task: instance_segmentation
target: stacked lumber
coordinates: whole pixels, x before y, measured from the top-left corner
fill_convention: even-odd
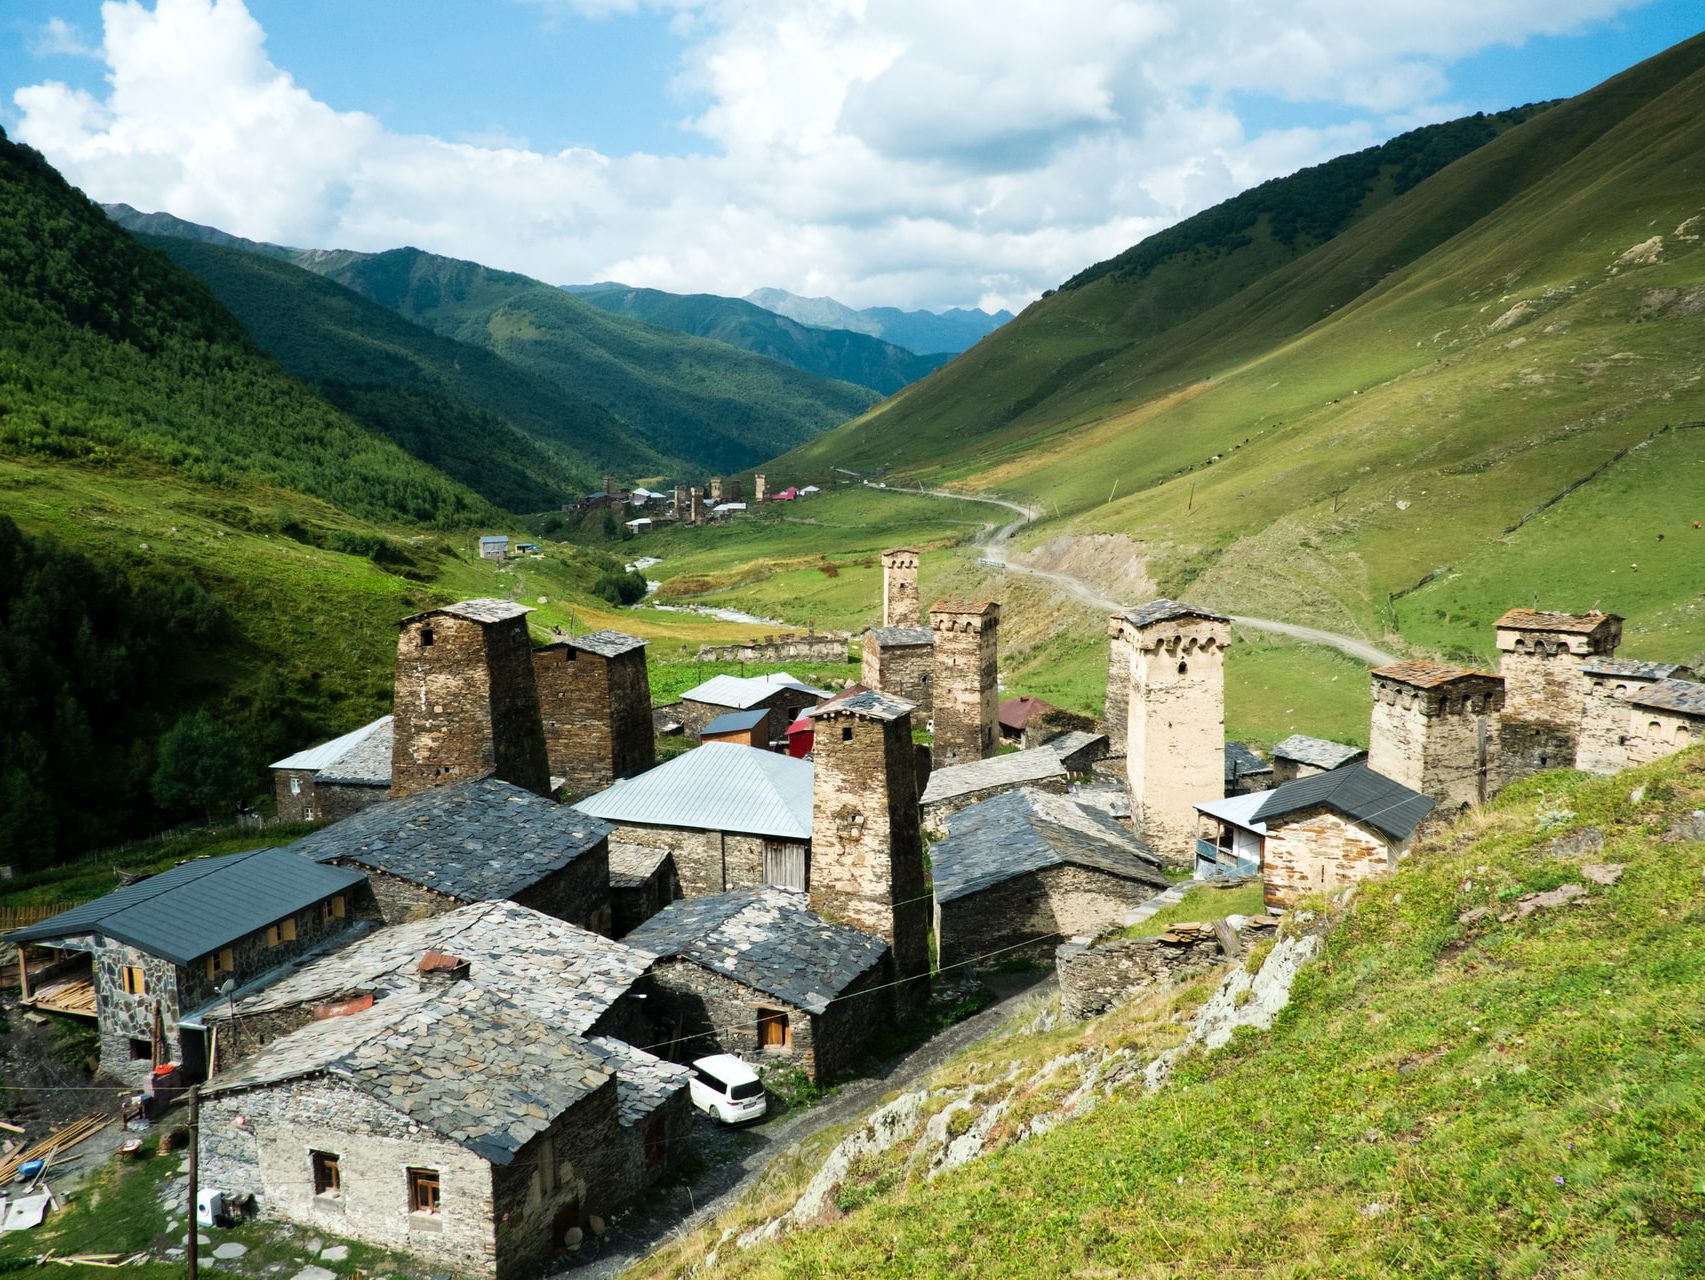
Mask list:
[[[107,1125],[109,1117],[96,1113],[86,1116],[56,1131],[47,1138],[19,1152],[15,1152],[0,1160],[0,1184],[10,1183],[16,1178],[19,1168],[27,1162],[38,1159],[47,1161],[93,1136]]]

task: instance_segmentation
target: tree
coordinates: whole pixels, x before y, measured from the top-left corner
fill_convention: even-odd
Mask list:
[[[198,810],[208,817],[235,810],[249,787],[251,779],[243,745],[237,735],[202,709],[178,721],[160,742],[159,763],[150,786],[156,802],[165,810],[182,813]]]

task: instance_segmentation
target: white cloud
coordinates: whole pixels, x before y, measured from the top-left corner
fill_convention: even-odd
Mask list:
[[[68,56],[93,58],[100,55],[99,47],[89,42],[77,27],[61,18],[53,17],[36,29],[29,41],[30,54],[35,57]]]
[[[1262,180],[1445,114],[1450,59],[1541,32],[1562,32],[1627,7],[1632,0],[1426,0],[1400,6],[1357,0],[1002,0],[524,0],[551,20],[578,14],[616,21],[641,6],[670,12],[687,49],[678,82],[709,105],[688,124],[705,140],[703,155],[611,155],[579,148],[547,155],[475,120],[452,140],[388,132],[375,118],[315,99],[267,56],[264,31],[238,0],[115,0],[102,6],[109,91],[101,99],[50,81],[17,90],[18,132],[95,198],[164,210],[256,239],[377,250],[406,243],[563,282],[613,278],[661,288],[735,293],[771,283],[860,305],[1016,305],[1181,216]],[[1233,107],[1251,95],[1326,103],[1350,120],[1332,128],[1252,131]],[[62,22],[51,33],[62,46],[90,47]]]

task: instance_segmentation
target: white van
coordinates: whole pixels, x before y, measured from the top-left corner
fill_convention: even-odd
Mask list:
[[[749,1065],[734,1055],[718,1054],[697,1059],[690,1064],[691,1074],[689,1089],[692,1105],[729,1125],[756,1119],[766,1114],[767,1102],[760,1079]]]

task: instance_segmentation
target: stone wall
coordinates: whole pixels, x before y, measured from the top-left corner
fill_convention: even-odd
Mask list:
[[[664,849],[671,853],[683,897],[701,897],[737,888],[755,887],[763,883],[763,853],[766,842],[762,837],[743,834],[622,824],[614,828],[610,839],[644,847]]]
[[[1135,658],[1134,636],[1122,617],[1115,613],[1109,622],[1109,662],[1103,720],[1104,729],[1109,739],[1108,756],[1122,758],[1126,756],[1131,697],[1131,687]]]
[[[988,758],[996,753],[998,742],[998,629],[1001,606],[991,603],[963,604],[940,602],[930,610],[930,626],[934,633],[932,682],[933,760],[936,768]]]
[[[734,662],[763,663],[792,662],[847,663],[850,638],[846,633],[819,633],[809,630],[805,633],[786,633],[764,636],[761,641],[721,646],[702,645],[696,655],[696,661],[729,663]]]
[[[1582,722],[1577,739],[1576,768],[1605,775],[1630,766],[1629,745],[1634,736],[1645,737],[1652,716],[1639,721],[1643,732],[1635,734],[1635,719],[1645,713],[1630,707],[1630,699],[1644,692],[1658,681],[1655,677],[1591,675],[1582,677],[1584,685]],[[1643,753],[1653,750],[1656,744],[1651,742],[1635,749]]]
[[[749,710],[765,709],[770,713],[759,729],[765,742],[774,741],[784,736],[787,728],[802,711],[816,705],[821,699],[796,689],[781,687],[754,704]],[[705,726],[713,720],[734,710],[726,706],[684,698],[673,716],[683,727],[683,735],[695,742],[699,739]]]
[[[517,904],[566,921],[605,936],[613,936],[609,870],[608,841],[606,837],[580,853],[564,867],[511,897]]]
[[[909,549],[892,549],[882,552],[883,582],[883,626],[917,626],[920,622],[920,602],[918,578],[919,555],[916,551]]]
[[[1126,739],[1126,763],[1135,828],[1158,856],[1174,866],[1193,866],[1197,802],[1224,795],[1224,651],[1230,640],[1229,624],[1221,619],[1184,615],[1137,627],[1125,622],[1126,639],[1133,653]]]
[[[978,892],[935,905],[935,924],[940,968],[945,969],[998,950],[996,960],[1017,957],[1048,958],[1066,937],[1098,934],[1115,924],[1127,911],[1155,896],[1155,886],[1102,871],[1066,864],[1024,873]]]
[[[299,822],[314,820],[314,778],[316,771],[309,769],[274,769],[273,774],[277,816],[280,822]]]
[[[933,644],[881,646],[873,637],[867,635],[862,648],[860,682],[868,687],[906,699],[918,705],[919,715],[927,717],[931,711],[934,657]]]
[[[549,793],[549,768],[526,619],[523,614],[489,624],[438,610],[403,621],[398,639],[393,716],[392,796],[402,797],[492,772],[501,779],[541,794]]]
[[[1498,725],[1503,705],[1502,683],[1497,677],[1481,677],[1436,688],[1421,688],[1375,675],[1372,679],[1372,704],[1368,768],[1436,800],[1438,817],[1445,818],[1461,807],[1483,802],[1494,789],[1499,773]]]
[[[612,935],[620,939],[678,898],[684,896],[673,856],[665,856],[640,884],[611,882]]]
[[[1587,657],[1613,655],[1621,636],[1621,621],[1606,614],[1599,630],[1588,635],[1576,632],[1549,632],[1499,625],[1494,636],[1500,653],[1500,674],[1505,678],[1505,717],[1518,721],[1551,723],[1572,730],[1581,723],[1586,693],[1581,667]]]
[[[635,776],[655,764],[655,743],[645,649],[639,646],[609,658],[566,640],[534,651],[533,656],[551,775],[564,778],[566,789],[572,796],[581,797],[606,789],[615,779]]]
[[[1497,789],[1523,778],[1551,769],[1574,767],[1578,748],[1578,728],[1540,721],[1517,721],[1505,715],[1499,722],[1497,732]]]
[[[1666,709],[1631,706],[1627,748],[1628,766],[1634,767],[1654,762],[1705,740],[1705,720]]]
[[[1164,936],[1118,939],[1095,946],[1073,941],[1061,944],[1054,951],[1063,1016],[1074,1022],[1096,1016],[1142,992],[1180,980],[1221,960],[1220,944],[1211,936],[1190,935],[1171,942]]]
[[[1389,874],[1395,867],[1401,848],[1376,831],[1323,807],[1318,806],[1269,822],[1263,857],[1264,899],[1268,909],[1287,909],[1300,897],[1309,893],[1328,891],[1345,884]]]
[[[589,1215],[609,1216],[639,1189],[639,1170],[627,1167],[627,1145],[618,1121],[618,1084],[613,1078],[582,1099],[516,1153],[510,1163],[490,1168],[499,1277],[534,1276],[543,1271],[562,1247],[564,1234],[571,1228],[583,1227]]]
[[[314,770],[273,770],[278,820],[282,822],[337,821],[390,797],[388,788],[382,785],[324,782],[318,781]]]

